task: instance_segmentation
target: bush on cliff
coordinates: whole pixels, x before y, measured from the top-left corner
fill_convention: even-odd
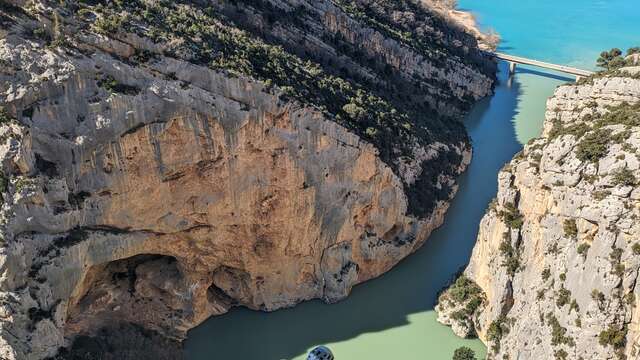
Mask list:
[[[599,337],[599,344],[603,346],[611,346],[615,348],[620,348],[625,347],[626,341],[627,327],[617,327],[611,324],[607,329],[600,332]]]
[[[619,186],[634,186],[637,182],[636,178],[633,172],[627,168],[621,168],[613,173],[613,177],[612,181],[614,185]]]
[[[503,209],[499,214],[503,221],[509,228],[514,229],[520,229],[523,224],[523,217],[514,203],[506,203]]]
[[[575,219],[568,219],[564,220],[563,225],[564,236],[568,238],[576,238],[578,234],[577,224]]]
[[[467,347],[461,347],[457,349],[456,349],[453,355],[453,356],[452,360],[476,360],[475,352],[471,349]]]
[[[477,284],[462,274],[449,289],[448,293],[453,301],[454,300],[458,305],[468,300],[481,294],[483,292]]]
[[[16,120],[12,118],[4,108],[0,106],[0,125],[3,125],[8,124]]]
[[[610,131],[603,129],[598,129],[584,136],[582,140],[578,144],[576,154],[578,159],[584,162],[596,162],[606,155],[609,141]]]
[[[585,78],[581,78],[577,83],[579,85],[588,84],[592,84],[594,79],[605,77],[613,77],[617,76],[634,78],[636,79],[640,79],[640,73],[633,74],[621,68],[625,67],[637,65],[636,60],[630,55],[636,55],[640,53],[640,47],[632,47],[627,50],[626,54],[627,58],[624,57],[621,50],[616,48],[602,52],[597,60],[597,66],[603,68],[603,70]]]
[[[622,51],[617,48],[610,49],[612,50],[602,52],[597,60],[597,65],[608,70],[616,69],[624,66],[625,62],[622,56]]]

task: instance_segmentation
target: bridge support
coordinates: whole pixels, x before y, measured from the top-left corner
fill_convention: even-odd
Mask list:
[[[513,76],[515,73],[516,67],[516,63],[514,62],[509,62],[509,76]]]
[[[576,83],[580,81],[582,77],[578,75],[576,77]]]

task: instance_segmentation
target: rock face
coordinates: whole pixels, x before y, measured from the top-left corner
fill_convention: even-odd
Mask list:
[[[347,296],[354,285],[382,274],[421,245],[442,219],[455,188],[455,177],[470,161],[470,146],[458,118],[476,100],[490,93],[496,66],[477,49],[475,39],[427,9],[409,2],[278,1],[190,2],[186,4],[146,1],[90,3],[0,0],[0,127],[3,205],[0,212],[3,241],[0,250],[0,357],[4,359],[39,359],[52,356],[79,336],[95,346],[90,337],[107,338],[111,348],[122,348],[122,341],[144,348],[148,340],[133,341],[126,324],[172,339],[182,340],[188,329],[235,306],[271,311],[317,297],[331,303]],[[117,338],[105,334],[106,329],[116,329]],[[176,358],[166,352],[153,358]],[[134,348],[130,358],[141,358]]]
[[[543,136],[532,141],[500,173],[498,195],[481,222],[478,239],[471,260],[462,278],[466,286],[454,286],[444,293],[437,309],[443,323],[454,325],[457,334],[465,336],[475,333],[490,347],[490,358],[533,359],[637,359],[640,348],[640,315],[636,302],[640,289],[636,286],[640,267],[640,199],[638,150],[640,145],[640,79],[622,71],[615,75],[588,79],[576,85],[560,86],[548,102]],[[475,306],[464,307],[476,297]]]

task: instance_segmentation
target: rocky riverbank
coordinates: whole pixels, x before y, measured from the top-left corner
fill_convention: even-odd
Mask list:
[[[498,195],[483,218],[471,261],[461,278],[441,296],[437,309],[440,321],[451,326],[458,336],[478,336],[489,346],[490,358],[533,359],[633,359],[638,356],[639,314],[636,299],[640,290],[636,286],[640,264],[639,228],[637,219],[640,214],[640,172],[638,154],[640,143],[640,80],[637,66],[602,73],[575,84],[560,86],[548,102],[542,137],[531,141],[500,173]]]

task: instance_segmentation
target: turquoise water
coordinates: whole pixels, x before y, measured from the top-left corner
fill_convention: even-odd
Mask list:
[[[480,102],[465,121],[474,145],[474,159],[468,170],[460,179],[460,190],[449,211],[444,225],[433,234],[424,247],[382,277],[355,287],[350,297],[341,303],[329,305],[316,301],[307,302],[294,308],[270,313],[264,313],[235,308],[226,315],[212,318],[190,332],[185,345],[186,358],[191,360],[230,359],[264,360],[279,359],[304,359],[306,351],[318,344],[328,344],[338,360],[449,359],[458,346],[470,346],[482,359],[486,351],[480,341],[458,339],[449,329],[436,323],[433,307],[438,292],[468,260],[477,234],[478,225],[488,203],[496,192],[496,173],[527,140],[538,135],[541,127],[546,99],[557,85],[572,80],[561,75],[520,67],[511,81],[505,76],[506,64],[501,64],[500,82],[493,97]],[[586,0],[534,1],[460,0],[461,7],[477,14],[482,26],[495,28],[503,37],[502,52],[591,69],[598,53],[605,48],[615,47],[625,48],[640,42],[640,6],[637,0],[590,1]]]
[[[626,49],[640,44],[640,0],[525,0],[515,1],[493,0],[459,0],[459,7],[475,14],[483,30],[493,29],[503,36],[499,51],[515,55],[591,70],[595,69],[595,61],[601,51],[615,47]],[[561,74],[545,71],[546,77],[539,76],[539,69],[520,65],[515,79],[519,84],[519,88],[523,93],[517,105],[514,121],[517,138],[522,144],[539,134],[546,100],[557,86],[572,80]]]

